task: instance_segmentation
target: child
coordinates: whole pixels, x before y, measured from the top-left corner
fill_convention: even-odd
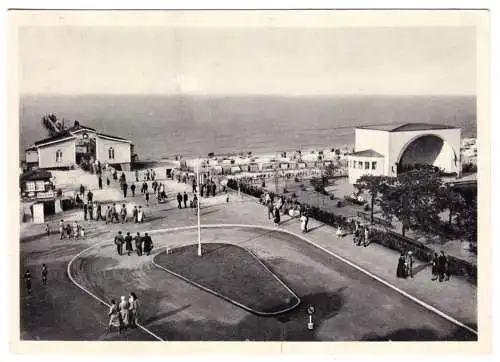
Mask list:
[[[47,236],[50,236],[50,227],[49,223],[46,223],[45,226],[45,231],[47,234]]]
[[[85,231],[83,227],[81,227],[80,230],[80,237],[83,239],[85,236]]]
[[[48,272],[47,268],[45,264],[42,264],[42,273],[41,271],[42,277],[42,281],[43,285],[46,285],[47,283],[47,278]]]

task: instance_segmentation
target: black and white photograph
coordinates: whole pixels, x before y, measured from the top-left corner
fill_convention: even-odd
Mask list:
[[[19,202],[9,209],[18,208],[18,246],[12,262],[17,275],[18,341],[105,342],[243,342],[413,342],[457,342],[456,348],[470,346],[491,338],[480,322],[479,296],[489,290],[489,264],[481,265],[481,255],[490,254],[488,222],[489,121],[479,109],[488,101],[482,64],[489,43],[487,10],[451,11],[257,11],[232,10],[96,11],[12,10],[10,14],[12,79],[10,97],[15,109],[12,157],[19,162],[8,171],[19,176],[11,192]]]

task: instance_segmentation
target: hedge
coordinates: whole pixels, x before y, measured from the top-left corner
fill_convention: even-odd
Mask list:
[[[371,241],[399,252],[405,252],[412,249],[415,258],[423,262],[431,262],[435,251],[420,242],[411,239],[389,230],[384,230],[372,228],[370,237]],[[353,232],[355,224],[354,220],[338,215],[332,213],[314,206],[302,203],[300,208],[307,211],[309,216],[323,223],[336,228],[342,226],[346,231]],[[477,266],[467,261],[450,256],[448,256],[448,270],[451,275],[463,276],[473,283],[477,284]],[[240,188],[241,192],[260,199],[265,192],[262,188],[240,182]],[[230,189],[238,190],[238,181],[229,178],[227,185]],[[277,194],[272,192],[268,192],[271,198],[282,197],[289,202],[294,200]]]

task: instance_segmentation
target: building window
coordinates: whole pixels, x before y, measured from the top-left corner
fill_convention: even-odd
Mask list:
[[[359,169],[363,169],[363,162],[362,161],[358,161],[358,167]]]
[[[367,161],[365,161],[365,169],[368,170],[369,170],[370,166],[370,163]]]
[[[62,160],[62,152],[59,148],[56,152],[56,162],[61,162]]]
[[[115,157],[114,150],[111,146],[108,150],[108,153],[109,159],[114,159]]]
[[[45,191],[45,182],[43,181],[36,181],[35,186],[36,191]]]
[[[35,182],[26,182],[25,186],[26,192],[34,192],[35,190]]]
[[[372,164],[372,170],[376,170],[377,166],[377,162],[375,161],[373,161]]]

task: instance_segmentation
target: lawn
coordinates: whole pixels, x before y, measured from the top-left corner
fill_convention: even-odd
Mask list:
[[[217,294],[223,298],[234,302],[244,308],[258,314],[264,315],[268,314],[275,315],[298,306],[300,301],[296,295],[287,288],[281,280],[263,265],[259,259],[244,248],[234,245],[218,243],[203,244],[203,257],[198,257],[197,252],[197,245],[190,245],[177,248],[168,253],[164,252],[155,257],[154,262],[159,265]]]

